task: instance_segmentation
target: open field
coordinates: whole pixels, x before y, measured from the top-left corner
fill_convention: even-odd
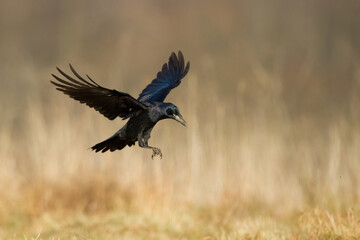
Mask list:
[[[78,212],[45,214],[32,221],[21,220],[17,219],[7,225],[12,230],[2,233],[5,239],[204,239],[208,240],[215,239],[358,239],[360,235],[359,224],[360,218],[351,211],[340,215],[317,209],[309,210],[286,218],[277,216],[244,214],[236,208],[229,209],[219,208],[192,208],[185,207],[166,209],[155,204],[149,208],[142,206],[113,211],[102,214],[91,215]]]
[[[288,1],[284,0],[260,1],[120,1],[113,3],[86,1],[71,2],[33,1],[6,1],[1,1],[0,20],[0,239],[360,239],[360,38],[358,9],[360,5],[357,1]],[[101,85],[127,92],[136,97],[153,78],[172,51],[182,50],[186,59],[191,61],[190,72],[181,85],[168,96],[167,101],[177,104],[188,125],[187,129],[172,120],[159,122],[152,132],[151,145],[160,147],[165,157],[151,160],[151,151],[133,147],[112,153],[96,154],[87,148],[110,136],[123,125],[120,119],[109,121],[96,112],[56,91],[49,81],[57,65],[69,73],[69,61],[81,75],[88,74]]]

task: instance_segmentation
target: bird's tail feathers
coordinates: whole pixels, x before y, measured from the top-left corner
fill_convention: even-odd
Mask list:
[[[116,134],[111,137],[91,147],[91,149],[97,152],[101,151],[103,153],[109,150],[112,152],[116,150],[120,150],[124,148],[126,145],[131,146],[135,144],[135,143],[120,137],[118,134]]]

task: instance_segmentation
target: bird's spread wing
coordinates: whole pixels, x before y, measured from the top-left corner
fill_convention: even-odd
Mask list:
[[[70,64],[70,68],[74,75],[76,76],[77,80],[71,77],[58,68],[57,69],[62,76],[65,80],[53,74],[51,75],[58,81],[50,81],[57,87],[56,89],[60,91],[81,103],[85,103],[85,104],[99,112],[109,119],[112,120],[119,116],[123,118],[128,115],[128,114],[137,110],[144,109],[147,107],[128,94],[114,90],[109,89],[102,87],[95,82],[87,75],[89,81],[86,80],[79,75]]]
[[[139,96],[138,100],[142,102],[163,102],[167,95],[169,94],[170,90],[176,87],[181,83],[181,79],[185,77],[189,70],[190,64],[188,61],[185,67],[184,57],[181,51],[179,51],[178,56],[173,52],[170,57],[168,63],[163,65],[162,70],[158,73],[156,78],[143,90]]]

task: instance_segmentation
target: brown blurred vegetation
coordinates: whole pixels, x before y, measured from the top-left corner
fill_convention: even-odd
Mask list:
[[[275,0],[271,1],[230,0],[222,1],[62,1],[2,1],[0,3],[0,164],[0,228],[20,229],[35,218],[47,212],[69,212],[100,213],[148,204],[160,207],[186,204],[212,207],[226,206],[242,214],[267,213],[282,216],[316,206],[340,212],[351,208],[359,215],[360,185],[360,33],[359,1],[312,0],[298,1]],[[173,121],[161,121],[154,130],[150,142],[163,150],[164,159],[151,161],[151,152],[137,146],[113,153],[96,154],[87,148],[110,136],[124,124],[120,119],[111,122],[92,110],[57,92],[49,82],[56,66],[68,71],[68,63],[72,63],[79,73],[88,74],[101,85],[127,92],[136,97],[153,78],[172,51],[179,51],[191,62],[190,72],[180,86],[168,96],[167,101],[177,104],[188,123],[187,129]]]

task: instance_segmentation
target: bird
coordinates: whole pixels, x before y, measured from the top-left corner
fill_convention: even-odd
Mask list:
[[[70,69],[74,76],[70,76],[57,67],[56,68],[60,75],[51,74],[54,79],[50,81],[58,90],[73,99],[94,109],[110,120],[113,120],[119,117],[123,120],[129,119],[124,126],[113,135],[105,140],[90,147],[96,152],[103,152],[121,150],[127,146],[132,147],[137,141],[140,148],[147,148],[152,150],[152,159],[156,156],[163,157],[162,153],[159,148],[147,145],[150,137],[152,129],[160,120],[169,119],[175,120],[186,127],[187,123],[182,116],[177,106],[172,103],[163,101],[171,90],[179,86],[182,80],[188,73],[190,66],[190,62],[185,63],[182,52],[179,50],[177,55],[172,52],[167,63],[164,63],[161,69],[153,80],[142,91],[137,99],[127,93],[103,87],[97,83],[86,74],[87,79],[78,74],[70,63],[69,65]]]

